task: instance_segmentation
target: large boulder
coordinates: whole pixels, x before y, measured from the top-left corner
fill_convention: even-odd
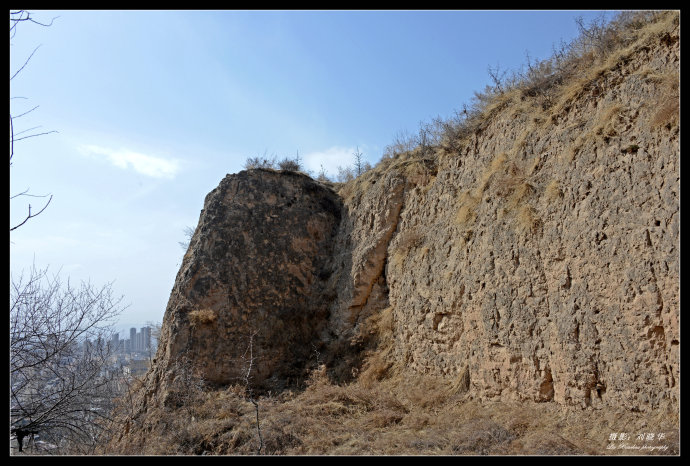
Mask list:
[[[251,362],[251,382],[257,388],[278,389],[303,377],[305,368],[314,361],[317,335],[327,320],[329,304],[334,294],[330,288],[332,246],[341,218],[341,201],[331,189],[301,173],[259,169],[226,176],[216,188],[207,195],[199,221],[176,279],[166,311],[162,328],[161,343],[153,369],[168,382],[179,376],[181,368],[192,367],[196,376],[211,384],[243,383]]]

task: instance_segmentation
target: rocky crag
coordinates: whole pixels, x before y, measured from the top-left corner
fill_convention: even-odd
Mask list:
[[[672,17],[655,25],[604,63],[597,63],[550,92],[522,89],[498,96],[471,134],[399,154],[343,186],[320,183],[298,173],[256,169],[227,176],[206,199],[199,223],[179,272],[165,315],[159,351],[147,377],[141,406],[175,402],[175,382],[187,362],[207,382],[220,386],[241,382],[253,362],[252,383],[256,389],[276,391],[300,385],[314,368],[323,364],[332,380],[342,383],[364,377],[376,381],[413,372],[452,380],[457,393],[474,400],[549,402],[576,408],[618,408],[644,412],[679,404],[679,326],[679,25]]]

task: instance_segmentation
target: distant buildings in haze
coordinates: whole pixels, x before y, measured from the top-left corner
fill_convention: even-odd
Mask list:
[[[147,326],[141,328],[138,333],[135,327],[130,328],[129,334],[130,338],[121,340],[118,333],[115,333],[112,337],[111,343],[116,353],[144,353],[152,350],[151,331],[151,327]]]

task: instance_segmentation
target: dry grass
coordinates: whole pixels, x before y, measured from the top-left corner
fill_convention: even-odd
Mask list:
[[[534,234],[538,232],[542,222],[534,208],[528,205],[524,205],[519,208],[516,216],[517,220],[517,226],[520,232]]]
[[[593,134],[604,137],[612,137],[617,134],[616,127],[620,120],[623,109],[621,105],[615,103],[607,105],[602,111],[597,113],[594,123]]]
[[[214,323],[217,317],[215,311],[208,309],[202,309],[200,310],[194,310],[189,313],[189,321],[192,326],[198,326],[209,325]]]
[[[550,202],[557,200],[559,198],[563,197],[563,193],[560,188],[560,184],[558,180],[554,179],[549,182],[546,187],[544,192],[546,200]]]
[[[657,110],[649,122],[652,127],[665,126],[670,129],[673,125],[677,125],[679,121],[680,111],[679,78],[679,74],[668,74],[659,76],[655,76],[659,85],[659,97]]]
[[[473,224],[477,216],[477,208],[481,200],[481,195],[474,193],[470,190],[469,190],[462,193],[459,200],[459,207],[456,216],[456,223],[460,226],[469,226]]]
[[[568,147],[564,154],[564,158],[566,162],[571,162],[575,159],[582,149],[587,139],[587,133],[582,133],[575,138],[575,139]]]
[[[305,390],[259,398],[261,431],[264,442],[263,454],[276,455],[580,455],[654,454],[649,451],[608,449],[610,434],[626,432],[633,436],[629,444],[635,444],[635,435],[642,432],[664,433],[665,439],[648,443],[667,447],[666,451],[653,453],[679,454],[678,415],[668,410],[645,414],[603,409],[566,409],[554,403],[479,402],[468,398],[455,381],[403,372],[369,385],[357,381],[348,385],[332,385],[323,369],[314,372]],[[193,454],[252,455],[257,452],[258,440],[254,408],[239,388],[208,392],[199,398],[190,417],[187,410],[161,410],[155,413],[156,420],[143,426],[138,443],[118,446],[107,453],[144,454]]]
[[[498,153],[492,160],[489,165],[485,169],[481,177],[479,184],[478,191],[483,192],[488,186],[490,182],[492,177],[497,173],[503,170],[505,164],[508,158],[506,153]]]

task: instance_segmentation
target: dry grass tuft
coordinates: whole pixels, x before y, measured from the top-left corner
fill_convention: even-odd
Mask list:
[[[560,184],[558,180],[554,179],[555,180],[550,181],[548,185],[546,186],[545,191],[545,196],[548,201],[553,201],[559,198],[563,198],[563,193],[560,188]]]
[[[528,205],[524,205],[517,211],[517,224],[520,231],[524,233],[534,234],[538,232],[542,222],[534,208]]]
[[[658,109],[650,121],[650,125],[653,127],[665,126],[669,129],[674,125],[678,124],[680,113],[679,74],[669,74],[658,77],[659,83],[659,102]]]
[[[500,153],[494,157],[489,165],[484,171],[480,180],[478,188],[479,192],[483,192],[488,186],[490,182],[492,177],[497,173],[503,170],[505,164],[507,160],[507,154],[503,152],[504,153]]]
[[[469,190],[461,194],[459,201],[459,208],[456,217],[456,223],[461,226],[468,226],[474,223],[477,216],[477,212],[476,210],[481,201],[481,195],[475,194]]]
[[[600,112],[598,112],[594,125],[593,134],[604,137],[614,137],[617,133],[616,126],[620,122],[622,110],[622,106],[614,103],[615,104],[610,104]]]
[[[208,309],[202,309],[200,310],[194,310],[189,313],[189,321],[192,326],[196,326],[211,325],[216,321],[217,315],[214,310]]]

